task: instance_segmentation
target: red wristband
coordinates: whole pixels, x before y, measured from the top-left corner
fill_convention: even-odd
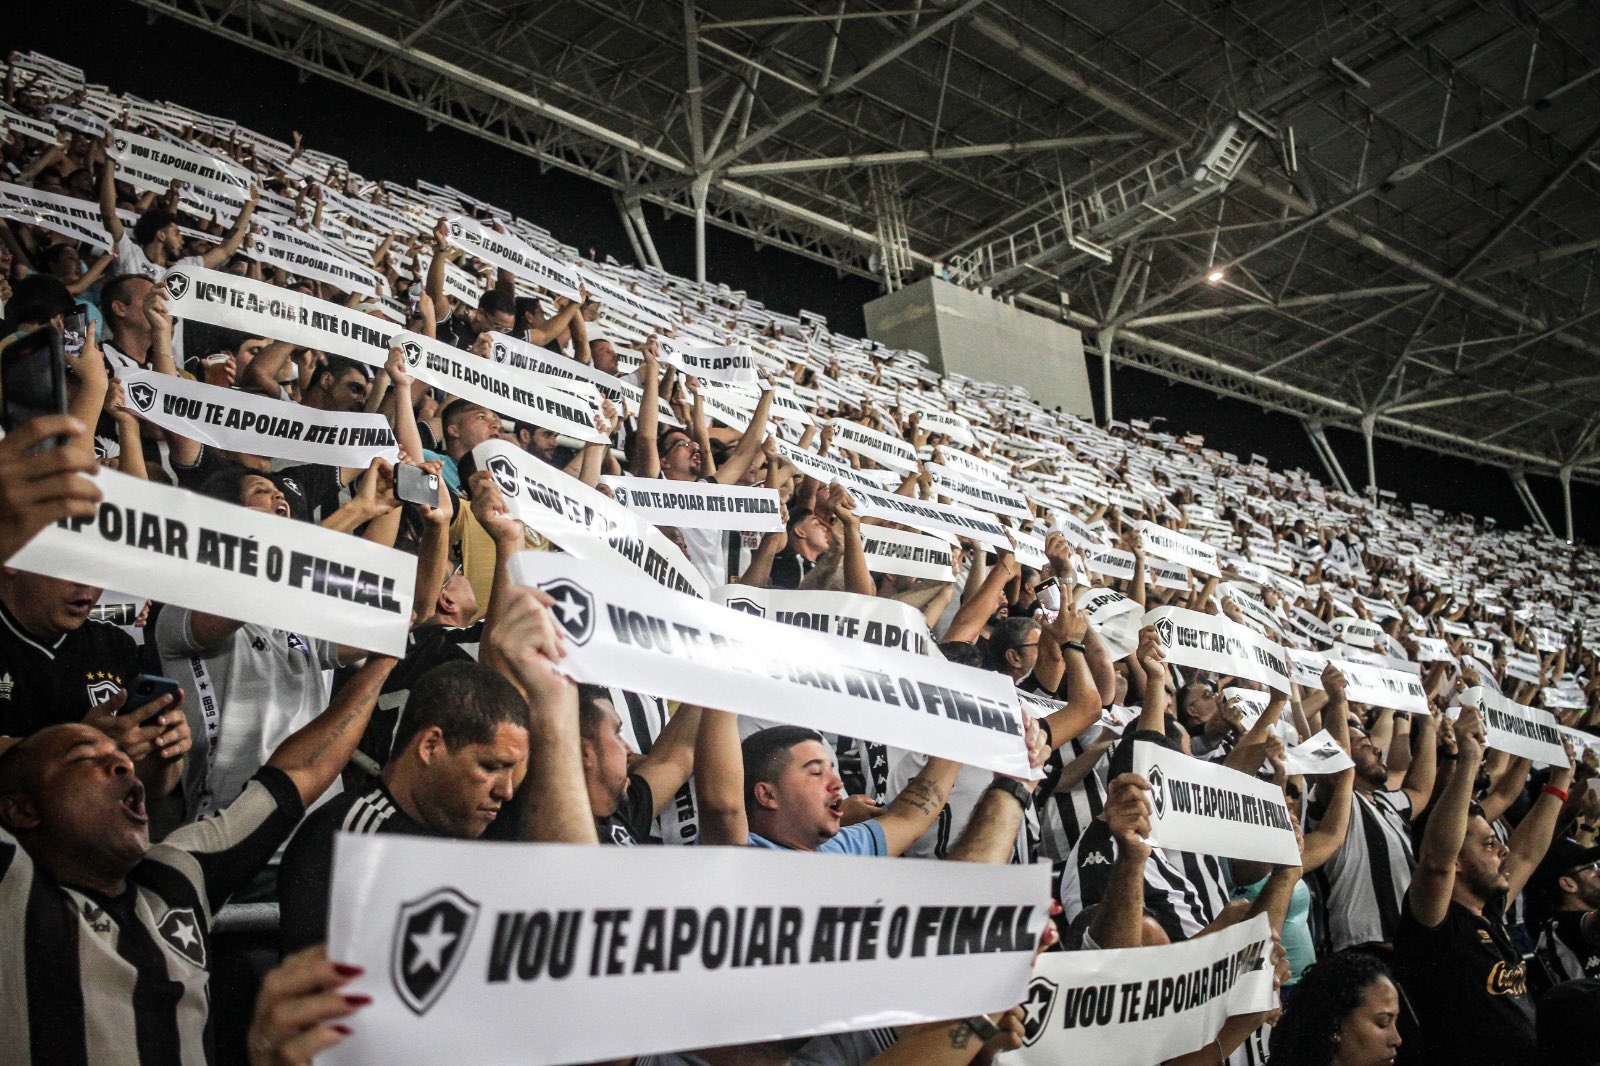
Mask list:
[[[1569,793],[1549,784],[1542,786],[1542,793],[1551,795],[1557,798],[1564,804],[1569,801]]]

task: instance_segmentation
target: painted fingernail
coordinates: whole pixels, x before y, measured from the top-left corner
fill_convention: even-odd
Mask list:
[[[370,996],[363,994],[346,994],[342,997],[348,1005],[352,1007],[361,1007],[369,1004],[373,1001]]]
[[[342,1024],[335,1024],[329,1027],[341,1035],[347,1037],[351,1035],[352,1031],[349,1027]]]
[[[334,963],[333,965],[336,972],[345,977],[353,977],[362,975],[365,971],[362,967],[343,963]]]

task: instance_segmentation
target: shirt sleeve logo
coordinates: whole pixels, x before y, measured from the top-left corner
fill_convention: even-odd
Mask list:
[[[400,906],[391,953],[390,974],[393,985],[402,1002],[419,1017],[428,1011],[439,999],[464,958],[479,913],[480,905],[453,888],[444,887]]]

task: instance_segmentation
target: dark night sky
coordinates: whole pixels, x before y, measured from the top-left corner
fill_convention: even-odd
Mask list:
[[[429,130],[421,117],[313,75],[303,82],[297,69],[261,53],[160,16],[152,23],[146,11],[122,0],[79,0],[73,3],[29,4],[28,19],[11,21],[9,47],[33,48],[84,68],[92,81],[229,117],[284,141],[298,128],[310,147],[341,155],[362,173],[409,183],[418,178],[456,186],[545,226],[563,241],[631,262],[631,251],[608,189],[448,127]],[[1302,427],[1293,419],[1125,366],[1112,372],[1118,418],[1165,416],[1174,431],[1202,433],[1212,445],[1244,455],[1261,452],[1278,468],[1302,466],[1326,479]],[[876,284],[710,226],[708,233],[708,277],[744,289],[776,310],[792,313],[802,308],[826,314],[832,327],[849,335],[865,335],[861,305],[879,294]],[[1527,519],[1505,470],[1380,440],[1375,449],[1379,484],[1410,500],[1498,519],[1502,525],[1523,526]],[[692,224],[646,205],[649,225],[667,270],[692,275]],[[1573,494],[1578,536],[1592,544],[1600,537],[1600,489],[1578,485]],[[1330,437],[1347,473],[1358,487],[1365,481],[1365,462],[1359,434],[1330,430]],[[1562,523],[1560,487],[1553,478],[1531,477],[1533,489],[1558,533]],[[1089,373],[1099,409],[1099,366]]]

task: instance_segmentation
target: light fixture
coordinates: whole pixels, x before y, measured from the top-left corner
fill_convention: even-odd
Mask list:
[[[1220,282],[1224,276],[1223,271],[1219,269],[1213,270],[1207,275],[1207,281],[1213,284]]]

